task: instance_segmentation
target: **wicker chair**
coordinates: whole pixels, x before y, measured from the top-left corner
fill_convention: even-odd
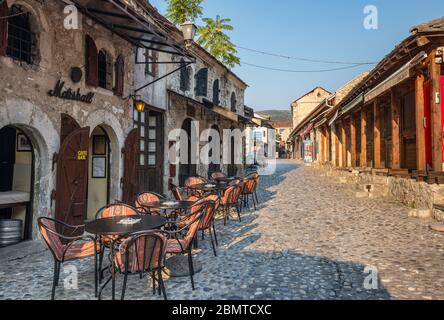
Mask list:
[[[165,301],[167,298],[162,272],[165,266],[166,244],[167,238],[159,231],[145,231],[124,236],[118,239],[120,245],[112,256],[113,263],[110,278],[107,283],[111,280],[112,284],[112,298],[115,299],[115,279],[117,271],[124,276],[121,297],[124,301],[127,284],[128,275],[139,275],[141,279],[147,275],[151,275],[153,283],[153,294],[156,294],[156,281],[159,295],[163,294]],[[98,297],[101,298],[101,292]]]
[[[186,180],[185,185],[189,195],[192,196],[202,197],[204,196],[204,192],[203,191],[195,190],[192,187],[196,185],[208,183],[208,180],[202,177],[190,177]]]
[[[59,283],[61,265],[65,262],[83,259],[94,256],[94,262],[95,270],[94,274],[95,288],[95,295],[97,296],[98,285],[97,272],[97,254],[101,252],[101,247],[99,242],[94,237],[86,235],[78,236],[68,236],[84,231],[84,226],[72,226],[60,221],[54,219],[42,217],[38,219],[38,224],[39,230],[43,238],[54,258],[54,271],[51,298],[53,301],[55,297],[55,290]],[[63,230],[63,234],[59,233],[58,230]]]
[[[188,200],[186,199],[188,198],[185,194],[187,190],[185,189],[187,188],[180,188],[177,186],[171,183],[169,184],[169,188],[175,199],[175,200],[180,201]]]
[[[243,181],[243,186],[241,194],[242,198],[242,207],[247,208],[249,208],[249,198],[251,197],[254,206],[254,210],[256,210],[257,201],[257,197],[256,192],[258,178],[255,176],[247,176]]]

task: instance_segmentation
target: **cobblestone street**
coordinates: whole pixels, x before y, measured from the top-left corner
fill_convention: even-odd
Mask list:
[[[196,290],[192,292],[189,277],[166,280],[166,288],[169,299],[444,299],[444,236],[430,231],[427,222],[408,217],[408,209],[388,200],[354,198],[351,186],[337,184],[333,178],[322,176],[320,171],[289,161],[280,161],[276,175],[262,178],[259,196],[261,204],[256,213],[252,210],[243,214],[242,223],[231,220],[225,228],[219,220],[217,226],[219,239],[218,258],[214,257],[208,240],[200,241],[200,249],[195,253],[196,260],[202,263],[204,270],[195,276]],[[40,243],[19,244],[15,249],[0,249],[0,299],[49,299],[52,280],[53,259]],[[74,264],[79,267],[78,290],[65,290],[62,285],[56,290],[56,299],[94,299],[93,284],[93,259]],[[148,279],[140,280],[137,276],[130,279],[127,290],[127,299],[160,299],[152,294]],[[379,272],[380,283],[377,290],[366,290],[364,286],[366,274],[364,268],[375,266]],[[120,275],[116,286],[119,294],[122,279]],[[109,287],[104,293],[104,299],[110,299]],[[62,268],[61,285],[65,275]]]

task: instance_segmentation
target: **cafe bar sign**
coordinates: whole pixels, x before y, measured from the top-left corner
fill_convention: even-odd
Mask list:
[[[75,90],[70,88],[65,88],[65,82],[60,80],[58,80],[53,90],[48,91],[49,96],[67,100],[71,100],[78,101],[89,104],[91,104],[95,94],[92,92],[90,92],[86,94],[82,94],[80,93],[80,89]]]

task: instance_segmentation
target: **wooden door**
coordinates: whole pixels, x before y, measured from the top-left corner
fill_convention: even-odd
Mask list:
[[[147,112],[135,114],[135,123],[139,129],[140,135],[139,137],[140,151],[138,171],[140,192],[147,191],[159,193],[163,193],[163,173],[164,153],[163,140],[164,133],[163,118],[163,113],[150,110],[145,111]]]
[[[61,120],[60,145],[62,145],[65,139],[74,131],[81,128],[80,127],[80,126],[74,118],[67,114],[61,114]]]
[[[65,138],[61,145],[57,160],[57,174],[56,195],[55,218],[68,224],[73,225],[82,225],[87,214],[87,194],[88,172],[88,165],[89,135],[90,131],[89,126],[75,130]]]
[[[127,204],[133,205],[137,195],[139,193],[138,176],[137,167],[138,169],[138,160],[136,156],[140,154],[139,141],[139,129],[137,128],[131,131],[127,137],[124,148],[122,151],[123,155],[124,163],[124,174],[122,180],[122,190],[123,194],[122,201]]]

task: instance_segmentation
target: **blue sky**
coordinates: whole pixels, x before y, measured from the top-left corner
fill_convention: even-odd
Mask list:
[[[234,43],[240,46],[284,55],[323,60],[378,62],[409,34],[410,28],[415,25],[444,15],[444,0],[434,0],[421,1],[405,0],[312,0],[308,1],[294,0],[205,0],[204,5],[204,16],[213,18],[218,14],[225,18],[231,18],[235,29],[230,35]],[[333,92],[362,72],[373,67],[368,66],[326,73],[285,73],[259,69],[244,65],[232,70],[249,84],[245,101],[247,105],[257,110],[272,109],[288,109],[292,101],[314,87],[320,85]],[[243,62],[275,68],[297,70],[316,70],[334,68],[338,65],[302,62],[262,55],[239,49],[239,54]],[[378,8],[379,18],[379,30],[367,30],[363,27],[364,9],[368,5],[374,5]],[[149,0],[163,14],[166,7],[164,0]]]

